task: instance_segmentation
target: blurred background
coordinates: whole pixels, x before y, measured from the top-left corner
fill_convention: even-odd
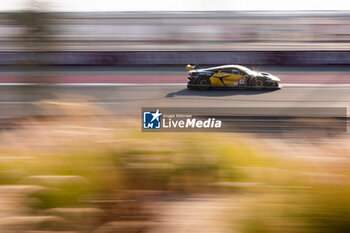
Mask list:
[[[327,1],[239,1],[219,0],[137,1],[87,0],[83,1],[53,0],[48,1],[22,0],[0,0],[0,233],[92,232],[97,233],[169,232],[248,233],[331,233],[350,232],[350,189],[349,136],[347,132],[347,110],[350,105],[350,3],[339,0]],[[252,115],[232,119],[232,132],[219,133],[191,132],[157,132],[147,133],[141,131],[141,107],[172,108],[215,108],[251,108]],[[203,67],[228,64],[245,65],[252,69],[271,73],[280,78],[284,88],[276,91],[229,90],[212,89],[205,91],[186,89],[187,73],[185,66],[189,63]],[[335,108],[345,110],[343,115],[328,116]],[[293,109],[298,109],[299,117],[293,117]],[[278,115],[270,109],[282,109]],[[256,107],[261,112],[253,114]]]
[[[349,46],[349,26],[350,14],[346,11],[316,11],[312,12],[300,11],[276,12],[270,11],[226,11],[196,12],[192,11],[180,12],[156,12],[76,12],[48,13],[46,20],[37,23],[49,26],[52,34],[44,35],[52,40],[45,42],[46,46],[60,43],[56,50],[63,51],[177,51],[263,51],[269,50],[278,51],[323,50],[346,50]],[[0,42],[2,51],[20,51],[24,49],[29,50],[34,49],[28,46],[24,48],[19,38],[15,39],[19,34],[23,33],[23,29],[8,19],[7,14],[1,14],[1,33]]]

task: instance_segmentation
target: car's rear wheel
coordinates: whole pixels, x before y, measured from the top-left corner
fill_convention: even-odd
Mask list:
[[[209,88],[210,86],[210,80],[207,78],[199,78],[197,82],[197,84],[198,88],[204,90]]]
[[[257,90],[262,90],[265,86],[265,81],[261,78],[255,78],[255,79],[253,83],[254,89]]]

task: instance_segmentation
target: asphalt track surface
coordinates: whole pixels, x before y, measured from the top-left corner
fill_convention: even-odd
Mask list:
[[[34,107],[38,101],[51,100],[59,98],[69,103],[88,103],[92,105],[97,105],[102,107],[112,114],[127,114],[136,115],[140,114],[141,107],[204,107],[208,108],[213,107],[286,107],[290,108],[295,107],[344,107],[348,108],[350,105],[350,86],[307,86],[289,85],[279,90],[271,91],[237,90],[227,89],[191,90],[187,89],[185,84],[156,85],[52,85],[36,86],[26,85],[22,86],[16,85],[4,85],[0,86],[0,118],[16,117],[43,114],[40,109]]]

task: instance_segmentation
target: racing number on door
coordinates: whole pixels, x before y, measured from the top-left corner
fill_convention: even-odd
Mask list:
[[[239,85],[245,85],[245,77],[243,77],[239,79]]]

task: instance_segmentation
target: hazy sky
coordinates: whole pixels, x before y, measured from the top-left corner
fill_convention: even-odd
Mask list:
[[[170,11],[186,11],[229,10],[302,10],[350,10],[350,0],[42,0],[51,4],[51,10],[64,11]],[[0,0],[0,11],[17,10],[21,10],[27,1],[28,0]]]

